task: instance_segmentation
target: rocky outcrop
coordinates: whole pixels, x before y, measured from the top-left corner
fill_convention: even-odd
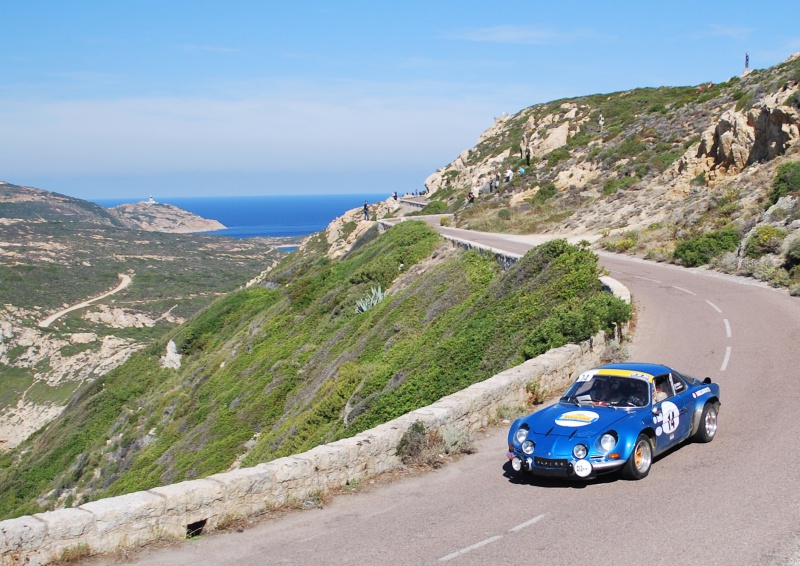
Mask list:
[[[338,217],[331,222],[325,232],[329,248],[328,256],[332,258],[340,258],[349,250],[358,238],[373,226],[380,219],[401,209],[403,205],[399,200],[389,199],[369,205],[370,220],[364,220],[363,208],[352,209],[345,212],[342,216]]]
[[[170,340],[167,346],[165,356],[161,357],[160,360],[162,367],[170,369],[179,369],[181,366],[181,356],[178,351],[176,343],[172,340]]]
[[[798,85],[787,83],[782,89],[765,97],[745,113],[729,110],[723,113],[716,124],[702,134],[700,142],[695,154],[688,152],[680,162],[680,172],[687,171],[692,175],[704,173],[711,184],[726,176],[738,174],[751,164],[772,160],[785,152],[787,148],[800,138],[800,113],[797,108],[783,103],[798,92]]]
[[[226,227],[218,221],[206,219],[169,204],[161,203],[150,200],[137,203],[125,204],[110,209],[111,213],[124,225],[129,228],[138,229],[149,231],[175,233],[189,233],[222,230]]]
[[[446,167],[438,170],[429,176],[425,182],[426,187],[433,193],[449,185],[455,187],[470,187],[475,193],[486,192],[489,179],[498,173],[502,175],[507,166],[506,161],[511,154],[511,149],[506,149],[496,154],[478,159],[474,159],[474,154],[483,143],[505,137],[512,116],[504,115],[496,119],[492,126],[482,133],[475,149],[463,151],[459,157]],[[582,124],[588,120],[588,115],[579,115],[582,108],[573,103],[563,103],[556,112],[541,116],[531,115],[524,124],[522,135],[515,145],[518,149],[520,159],[525,159],[528,155],[535,159],[540,159],[551,152],[565,146],[570,138],[580,130]],[[557,182],[560,187],[587,182],[598,175],[594,173],[587,174],[583,174],[576,177],[569,172],[565,173],[565,178],[570,178],[571,182]]]
[[[51,420],[60,413],[65,405],[57,402],[35,403],[26,398],[28,390],[35,385],[57,388],[75,386],[85,381],[90,381],[105,374],[128,359],[133,353],[142,347],[131,340],[110,336],[99,339],[96,333],[85,332],[68,335],[61,339],[55,334],[24,325],[23,320],[39,317],[39,313],[5,305],[0,311],[0,364],[6,367],[24,369],[33,374],[32,382],[14,404],[0,409],[0,452],[13,448],[33,432]],[[80,345],[91,345],[84,349]]]
[[[102,304],[97,306],[97,310],[88,312],[82,317],[88,321],[97,324],[102,324],[112,328],[135,328],[152,327],[160,320],[176,324],[180,324],[184,322],[184,318],[173,316],[169,310],[158,318],[153,318],[143,313],[128,309],[124,309],[116,307],[112,308],[107,305]]]
[[[538,119],[534,116],[530,117],[525,125],[525,130],[520,141],[520,158],[524,158],[528,154],[540,158],[557,149],[565,146],[569,138],[580,129],[580,126],[587,118],[578,118],[578,106],[573,103],[563,103],[560,108],[561,112],[546,115]]]

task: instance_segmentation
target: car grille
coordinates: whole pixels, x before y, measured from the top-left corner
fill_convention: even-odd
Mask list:
[[[534,457],[534,464],[539,467],[556,468],[563,468],[565,469],[570,467],[569,461],[566,459],[551,459],[538,457]]]

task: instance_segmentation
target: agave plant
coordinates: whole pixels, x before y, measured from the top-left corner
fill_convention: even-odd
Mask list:
[[[384,294],[380,286],[371,289],[371,294],[364,298],[356,301],[356,309],[359,314],[365,312],[383,300]]]

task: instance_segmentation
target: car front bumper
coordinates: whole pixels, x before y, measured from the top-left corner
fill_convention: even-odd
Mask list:
[[[508,452],[508,457],[514,470],[519,473],[529,473],[539,476],[575,479],[590,479],[599,475],[620,469],[626,462],[622,460],[606,460],[594,456],[584,460],[570,459],[552,459],[512,452]]]

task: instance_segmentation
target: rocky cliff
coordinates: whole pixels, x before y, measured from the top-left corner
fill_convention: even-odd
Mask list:
[[[742,251],[717,257],[711,266],[729,272],[757,276],[778,284],[800,287],[800,273],[792,273],[793,263],[786,255],[800,235],[800,208],[797,204],[797,189],[789,188],[779,201],[772,188],[782,167],[792,168],[800,155],[800,53],[773,68],[751,71],[720,84],[707,83],[688,87],[661,87],[579,97],[528,107],[514,114],[500,116],[471,149],[465,150],[451,163],[430,175],[426,181],[432,202],[441,201],[455,216],[455,225],[478,230],[527,233],[544,232],[583,236],[597,247],[659,260],[682,261],[674,256],[677,246],[705,233],[730,227],[740,235]],[[766,238],[765,234],[778,234],[758,252],[743,258],[742,252],[754,238]],[[474,203],[464,207],[468,191],[478,195]]]
[[[8,222],[14,220],[57,221],[62,222],[67,221],[169,233],[188,233],[220,230],[226,228],[220,222],[203,218],[199,216],[171,205],[150,200],[129,204],[125,204],[109,209],[88,201],[35,188],[0,182],[0,218]]]
[[[207,232],[225,229],[225,226],[216,220],[206,219],[169,204],[156,202],[152,200],[120,205],[110,209],[111,214],[119,220],[121,224],[128,228],[171,233],[184,233]]]

